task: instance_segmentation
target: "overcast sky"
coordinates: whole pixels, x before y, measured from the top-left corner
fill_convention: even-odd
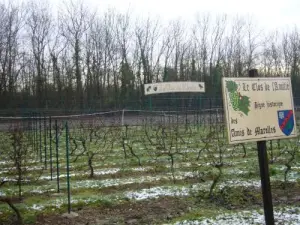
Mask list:
[[[105,11],[108,7],[112,7],[120,11],[127,11],[129,8],[133,14],[146,16],[149,15],[154,17],[159,16],[164,22],[174,18],[181,18],[187,21],[192,21],[195,17],[196,13],[208,12],[212,14],[220,14],[225,13],[231,16],[242,15],[251,16],[256,23],[262,28],[269,30],[285,28],[291,28],[300,23],[300,0],[250,0],[246,1],[240,0],[82,0],[86,5],[93,9],[97,8],[98,12]],[[60,0],[50,0],[50,2],[59,5]]]
[[[250,16],[255,23],[261,28],[268,30],[281,29],[289,29],[300,24],[300,0],[218,0],[79,0],[92,9],[96,9],[100,13],[106,10],[110,7],[122,12],[131,11],[133,15],[157,17],[161,18],[163,23],[175,18],[181,18],[187,22],[194,21],[196,13],[209,13],[213,15],[227,14],[229,16]],[[68,0],[32,0],[41,2],[45,1],[49,3],[54,11],[56,7],[63,6],[62,1],[70,1]],[[11,1],[15,2],[28,0],[0,0],[0,2],[6,2]],[[78,0],[72,0],[75,2]]]

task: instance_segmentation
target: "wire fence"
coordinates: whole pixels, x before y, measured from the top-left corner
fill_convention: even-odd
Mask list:
[[[44,130],[45,126],[49,127],[53,121],[64,122],[71,122],[70,124],[75,126],[79,124],[90,124],[105,126],[122,126],[126,125],[133,126],[141,126],[147,124],[157,125],[160,124],[184,124],[207,125],[211,125],[220,123],[224,123],[224,113],[222,108],[215,108],[213,109],[196,110],[176,111],[130,110],[127,109],[114,111],[83,114],[64,115],[56,116],[43,116],[42,114],[32,113],[31,115],[22,117],[0,117],[0,131],[7,131],[16,127],[17,127],[23,130],[35,130],[40,129]]]

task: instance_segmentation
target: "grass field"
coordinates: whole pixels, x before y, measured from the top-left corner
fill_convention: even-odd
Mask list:
[[[30,131],[22,132],[1,132],[0,137],[1,146],[0,165],[0,178],[4,183],[0,188],[0,198],[9,198],[19,211],[25,224],[174,224],[263,224],[264,219],[256,144],[252,143],[233,146],[226,143],[226,135],[220,127],[201,127],[193,125],[177,126],[125,126],[107,127],[87,125],[71,126],[69,131],[70,193],[71,211],[78,215],[70,218],[68,213],[66,133],[62,125],[59,134],[59,166],[59,189],[57,179],[57,170],[55,133],[52,129],[52,142],[50,147],[50,133],[41,132],[40,136],[34,136]],[[300,160],[299,143],[297,138],[287,140],[268,142],[269,164],[276,224],[300,224]],[[16,214],[6,203],[0,203],[0,224],[16,224]],[[31,143],[42,140],[38,145]],[[52,162],[50,159],[50,149],[52,151]]]

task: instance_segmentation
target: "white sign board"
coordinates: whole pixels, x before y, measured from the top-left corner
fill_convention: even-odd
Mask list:
[[[185,81],[187,82],[165,82],[146,84],[144,86],[144,91],[145,95],[158,94],[165,93],[184,92],[205,92],[205,83],[203,82],[191,82]]]
[[[224,109],[227,125],[229,143],[233,144],[254,141],[255,141],[290,138],[297,136],[297,131],[292,92],[291,82],[290,78],[223,78],[222,81],[223,97]]]

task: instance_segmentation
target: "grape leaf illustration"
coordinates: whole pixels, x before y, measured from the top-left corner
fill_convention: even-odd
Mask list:
[[[229,93],[230,92],[231,93],[237,91],[238,85],[233,81],[226,81],[226,87]]]
[[[250,98],[247,96],[242,96],[240,92],[238,90],[238,85],[233,81],[226,81],[226,86],[227,90],[229,93],[229,97],[231,105],[234,111],[239,111],[245,114],[247,116],[250,110]]]
[[[250,111],[249,107],[250,105],[250,101],[248,96],[241,96],[240,100],[239,101],[239,105],[238,107],[239,111],[243,112],[246,115],[248,115],[249,110]]]

